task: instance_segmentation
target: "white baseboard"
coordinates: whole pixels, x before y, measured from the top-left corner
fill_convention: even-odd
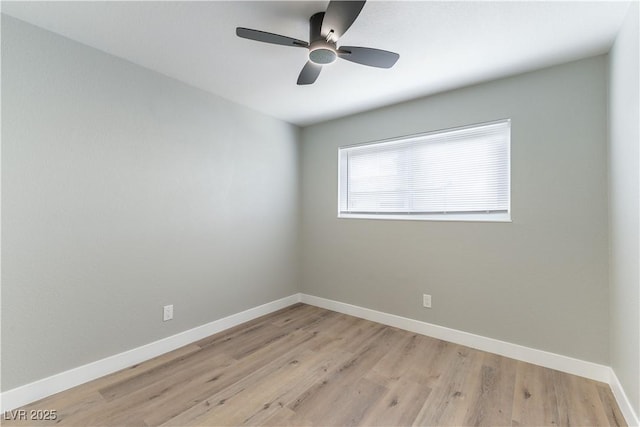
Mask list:
[[[224,330],[296,303],[300,301],[300,294],[294,294],[287,297],[264,304],[180,333],[109,357],[9,390],[0,394],[0,412],[8,411],[65,390],[150,359]]]
[[[310,295],[301,294],[301,302],[332,310],[406,330],[492,353],[572,374],[607,383],[610,378],[610,367],[561,355],[531,348],[441,326],[361,307]]]
[[[640,422],[615,373],[611,367],[577,359],[570,357],[502,341],[420,321],[353,305],[306,294],[301,294],[301,302],[402,329],[413,332],[496,354],[560,371],[584,377],[609,384],[616,400],[626,421],[629,426],[640,426]]]
[[[610,378],[608,382],[611,388],[613,394],[629,427],[636,427],[640,426],[640,417],[635,412],[614,370],[610,367]]]
[[[619,406],[629,426],[640,426],[640,422],[615,373],[610,367],[465,332],[395,315],[315,296],[299,293],[249,309],[244,311],[122,353],[63,372],[5,392],[0,394],[0,411],[8,411],[136,364],[168,352],[224,330],[296,303],[301,302],[421,334],[538,365],[602,382],[608,383]]]

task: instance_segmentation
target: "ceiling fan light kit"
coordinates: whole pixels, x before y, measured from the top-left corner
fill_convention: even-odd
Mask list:
[[[347,1],[331,0],[325,12],[318,12],[310,17],[309,42],[308,42],[272,33],[241,27],[236,27],[236,35],[242,38],[274,44],[305,48],[309,49],[308,60],[300,73],[297,81],[297,85],[306,85],[313,84],[319,75],[323,65],[334,63],[338,57],[356,63],[381,68],[391,68],[400,57],[397,53],[371,48],[351,46],[338,47],[337,43],[340,37],[349,29],[360,13],[366,1]]]
[[[330,46],[323,46],[325,45],[316,47],[310,46],[309,56],[309,60],[316,64],[321,65],[326,65],[335,62],[338,56],[336,52],[336,49]]]

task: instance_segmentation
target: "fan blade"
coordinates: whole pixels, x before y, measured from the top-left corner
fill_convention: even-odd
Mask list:
[[[357,1],[345,1],[331,0],[328,6],[323,19],[321,33],[324,38],[333,30],[333,41],[337,41],[350,27],[354,22],[360,13],[367,0]]]
[[[313,84],[316,80],[320,73],[322,66],[314,63],[310,61],[308,61],[303,68],[298,78],[297,83],[299,85],[306,85]]]
[[[304,41],[276,34],[242,27],[236,27],[236,35],[242,38],[268,43],[288,46],[303,47],[307,47],[310,45],[305,41]]]
[[[339,57],[348,61],[369,66],[383,68],[391,68],[396,63],[399,58],[399,54],[383,50],[363,47],[347,46],[341,46],[337,52]]]

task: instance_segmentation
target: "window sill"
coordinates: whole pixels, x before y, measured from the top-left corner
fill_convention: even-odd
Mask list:
[[[379,214],[361,214],[339,213],[338,216],[339,219],[362,219],[385,220],[398,220],[421,221],[473,222],[512,222],[510,213],[471,214],[447,214],[425,215]]]

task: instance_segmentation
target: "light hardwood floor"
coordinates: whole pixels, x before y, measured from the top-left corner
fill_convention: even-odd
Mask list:
[[[311,306],[297,304],[132,367],[47,398],[22,408],[26,410],[57,410],[56,421],[4,421],[2,425],[63,425],[122,426],[126,425],[207,426],[264,425],[309,426],[313,425],[332,426],[358,425],[381,426],[429,425],[434,426],[525,426],[594,426],[625,425],[608,385]]]

